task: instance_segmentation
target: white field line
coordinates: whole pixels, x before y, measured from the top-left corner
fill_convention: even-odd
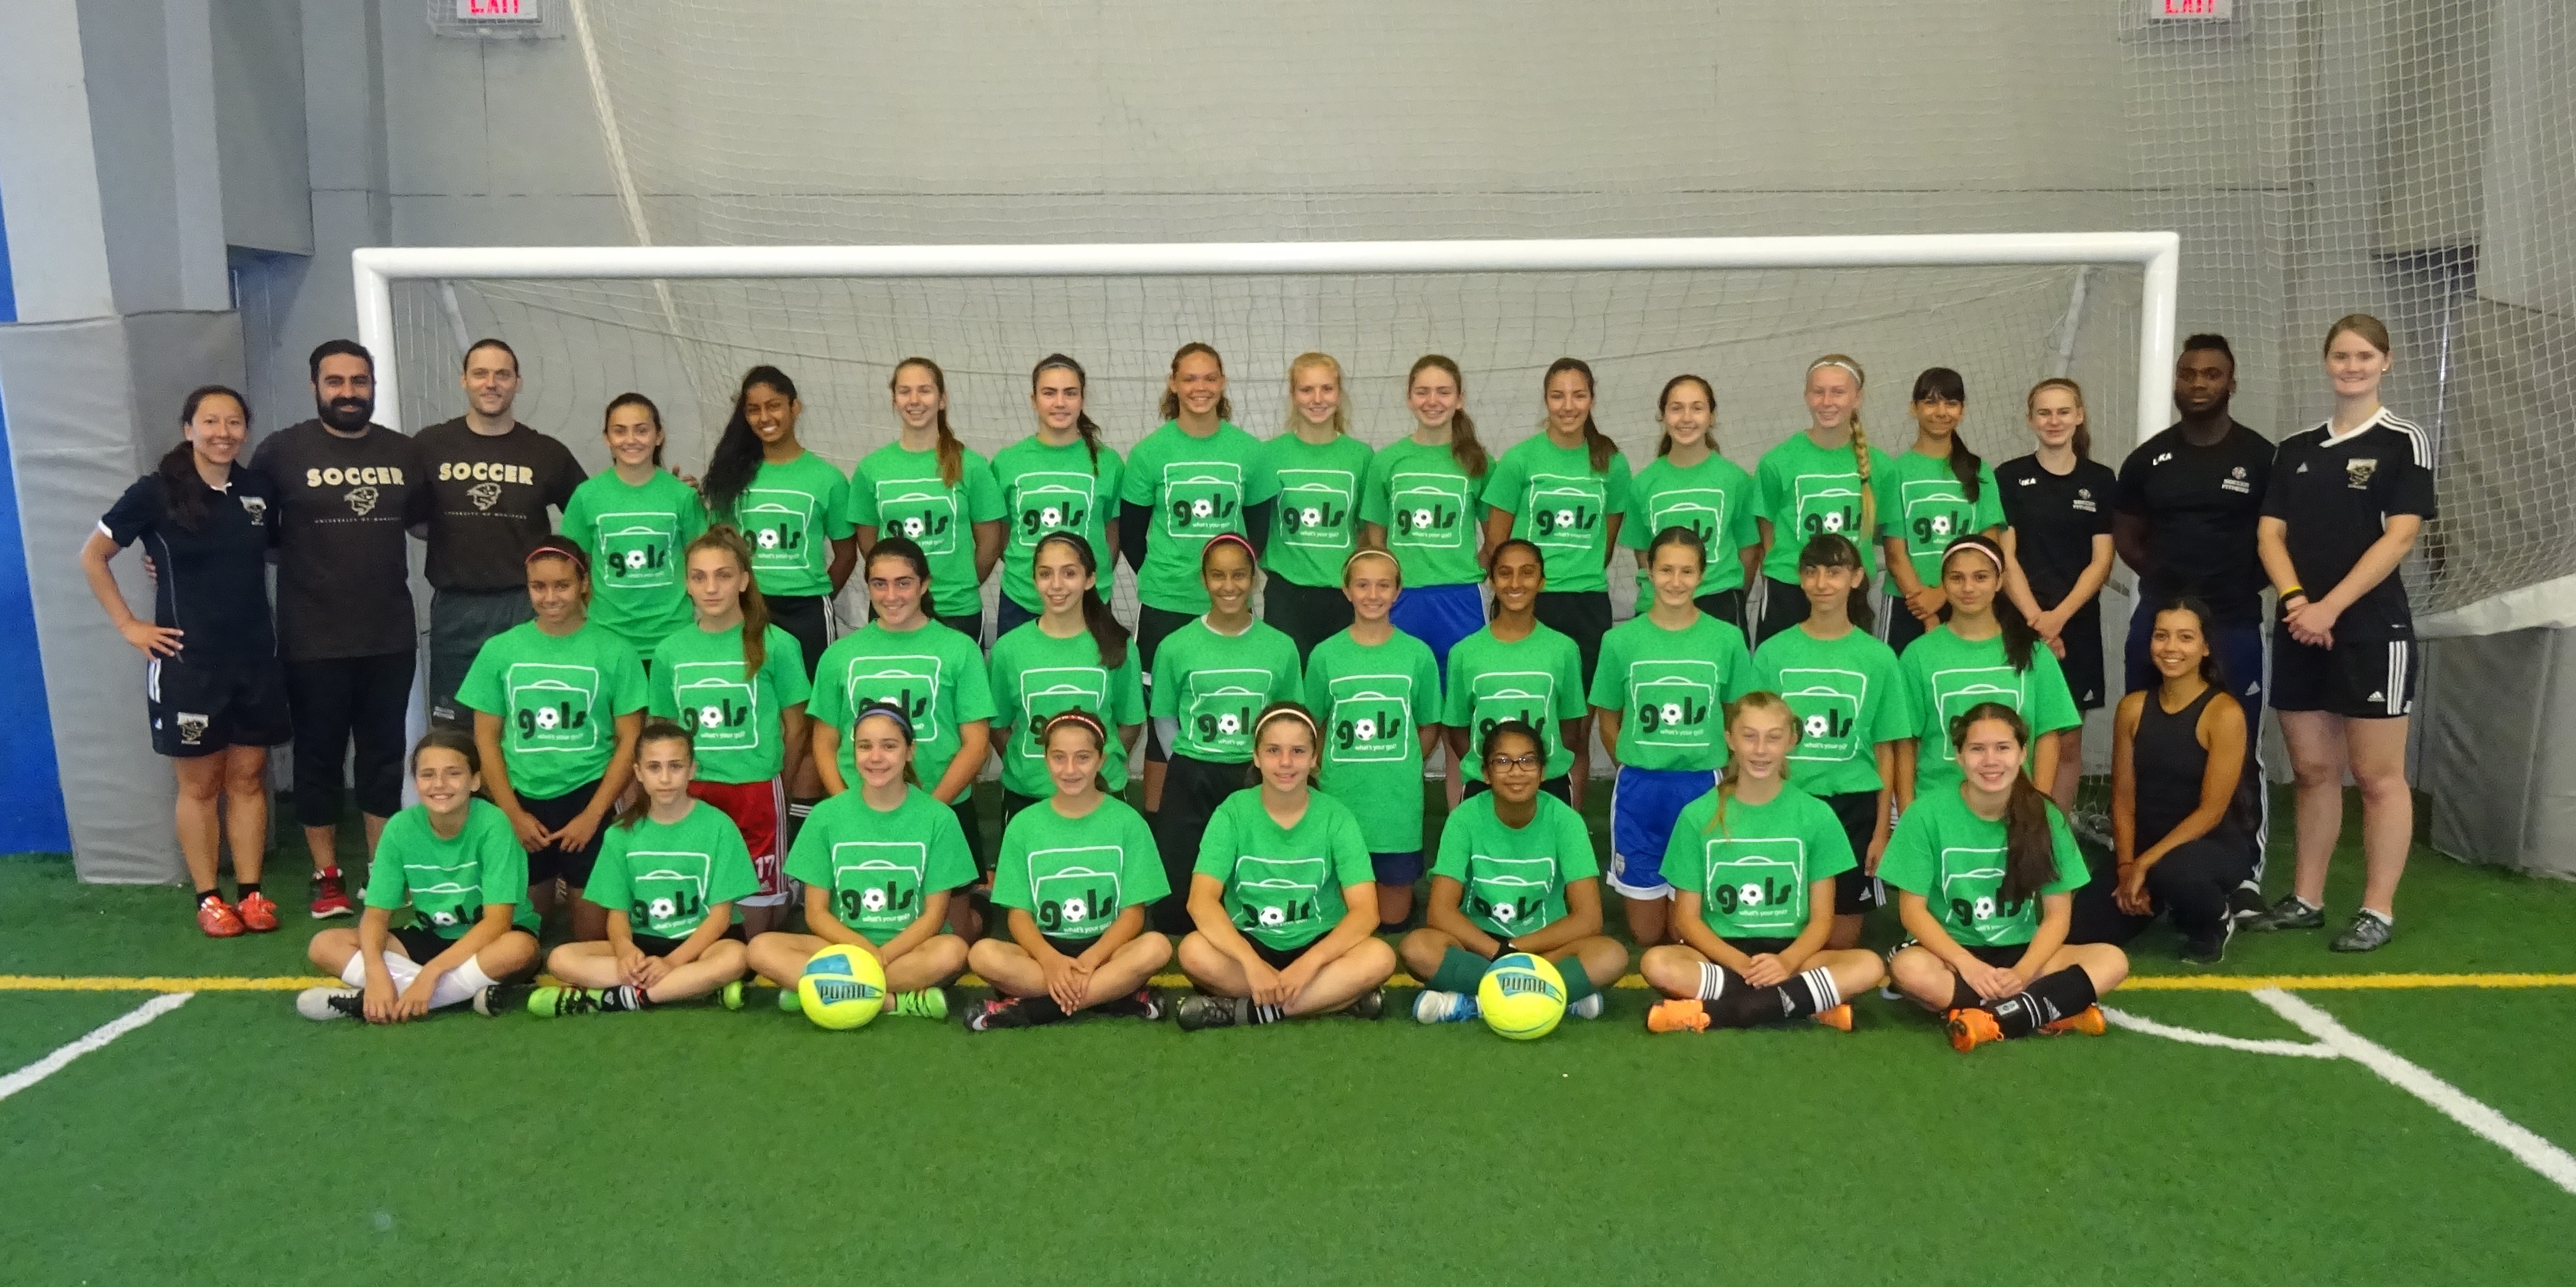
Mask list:
[[[179,1007],[193,997],[193,993],[182,992],[155,996],[134,1009],[63,1046],[41,1059],[0,1078],[0,1100],[5,1100],[41,1082],[82,1056],[105,1047],[120,1037]]]
[[[2105,1005],[2101,1007],[2105,1017],[2113,1026],[2191,1044],[2259,1054],[2330,1059],[2342,1058],[2337,1050],[2320,1043],[2240,1038],[2169,1025]]]
[[[2385,1080],[2419,1098],[2474,1133],[2504,1149],[2523,1164],[2570,1193],[2576,1193],[2576,1157],[2415,1064],[2351,1031],[2317,1006],[2278,989],[2262,989],[2250,995],[2341,1056],[2361,1064]]]

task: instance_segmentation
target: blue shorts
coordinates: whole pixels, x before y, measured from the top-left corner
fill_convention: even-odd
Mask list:
[[[1448,654],[1455,644],[1487,625],[1481,584],[1472,583],[1414,587],[1403,590],[1389,612],[1391,624],[1428,645],[1444,675]]]
[[[1377,883],[1410,886],[1418,882],[1425,868],[1423,853],[1419,850],[1403,852],[1377,852],[1370,855]]]
[[[1612,862],[1606,883],[1625,897],[1640,899],[1668,898],[1673,891],[1660,869],[1677,817],[1688,804],[1715,788],[1719,773],[1707,770],[1651,770],[1622,765],[1615,779],[1610,810]]]

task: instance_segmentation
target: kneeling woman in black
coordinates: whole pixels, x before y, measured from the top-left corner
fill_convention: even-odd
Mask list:
[[[2155,613],[2149,654],[2162,680],[2156,690],[2127,694],[2117,709],[2113,755],[2113,824],[2118,863],[2115,877],[2099,875],[2078,896],[2072,941],[2124,943],[2164,911],[2186,937],[2182,960],[2206,965],[2221,960],[2235,924],[2228,907],[2231,892],[2252,872],[2258,843],[2230,813],[2249,735],[2244,710],[2224,685],[2209,639],[2209,609],[2188,597]]]

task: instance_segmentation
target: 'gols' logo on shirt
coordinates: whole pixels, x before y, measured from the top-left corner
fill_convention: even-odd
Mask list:
[[[1347,471],[1322,469],[1280,469],[1281,491],[1276,511],[1286,545],[1341,550],[1353,545],[1351,515],[1358,480]]]
[[[941,662],[936,656],[900,655],[853,659],[846,683],[847,708],[854,713],[868,705],[879,703],[895,705],[906,711],[912,722],[916,741],[936,741],[941,735],[936,719],[935,700],[939,685]]]
[[[1731,920],[1738,931],[1774,930],[1782,936],[1793,935],[1806,924],[1807,912],[1803,842],[1795,838],[1720,837],[1707,840],[1703,846],[1703,895],[1706,905]]]
[[[1710,717],[1718,705],[1718,675],[1715,663],[1701,659],[1636,661],[1629,666],[1629,688],[1639,744],[1702,750],[1712,744],[1713,730]]]
[[[1549,858],[1503,858],[1480,854],[1470,854],[1463,911],[1507,937],[1541,929],[1550,921],[1546,914],[1557,876],[1556,860]]]
[[[1956,718],[1981,702],[1997,702],[2020,712],[2023,708],[2022,676],[2007,666],[1965,667],[1934,672],[1931,678],[1932,694],[1944,729]],[[1946,735],[1937,739],[1941,758],[1944,762],[1955,763],[1957,755]]]
[[[1715,551],[1719,535],[1725,530],[1727,493],[1717,488],[1687,488],[1658,492],[1649,502],[1650,534],[1658,534],[1667,528],[1677,526],[1689,528],[1699,537],[1704,549]]]
[[[1242,469],[1230,461],[1193,461],[1165,465],[1163,481],[1165,528],[1166,534],[1203,540],[1238,528],[1242,498]]]
[[[1533,541],[1543,548],[1590,549],[1596,532],[1600,531],[1606,507],[1606,482],[1590,475],[1579,476],[1532,474],[1528,482],[1524,507]]]
[[[1094,508],[1096,478],[1086,473],[1038,471],[1023,475],[1018,483],[1014,505],[1013,540],[1023,548],[1034,547],[1042,536],[1058,530],[1085,532]]]
[[[907,479],[879,483],[876,487],[880,532],[889,535],[900,535],[919,543],[927,555],[952,554],[958,547],[958,516],[954,496],[934,479]]]
[[[1859,732],[1860,715],[1867,705],[1868,676],[1858,672],[1829,668],[1782,668],[1778,681],[1782,697],[1800,723],[1800,736],[1789,755],[1790,760],[1826,763],[1849,762],[1864,749]]]
[[[1469,524],[1464,521],[1467,513],[1467,480],[1457,475],[1432,472],[1398,473],[1389,478],[1389,506],[1393,545],[1431,549],[1464,549],[1472,538]]]
[[[1087,937],[1105,931],[1122,907],[1120,874],[1124,851],[1114,844],[1033,850],[1029,855],[1033,915],[1043,933],[1060,936]]]
[[[1406,675],[1351,675],[1334,678],[1328,685],[1331,697],[1327,735],[1331,759],[1340,764],[1407,760],[1406,738],[1418,736],[1410,718],[1411,677]]]
[[[1236,904],[1234,923],[1240,931],[1262,939],[1291,939],[1320,916],[1320,893],[1328,871],[1322,858],[1270,858],[1245,854],[1237,859],[1233,872],[1232,889]]]

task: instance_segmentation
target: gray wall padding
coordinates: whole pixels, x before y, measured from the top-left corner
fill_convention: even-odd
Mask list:
[[[242,362],[238,321],[232,314],[161,314],[121,319],[0,327],[0,387],[7,390],[10,444],[36,622],[46,662],[44,678],[77,874],[92,883],[169,883],[184,874],[173,835],[174,776],[149,745],[143,699],[144,659],[106,622],[78,566],[78,550],[105,510],[177,434],[176,411],[186,389],[211,381],[239,382]],[[130,606],[147,619],[151,608],[139,563],[130,550],[115,563]]]
[[[2432,800],[2432,843],[2444,853],[2477,862],[2515,867],[2537,874],[2576,880],[2576,796],[2566,785],[2576,781],[2576,745],[2551,733],[2576,727],[2576,631],[2534,629],[2480,637],[2442,639],[2428,642],[2426,687],[2441,696],[2428,715],[2420,785]]]

